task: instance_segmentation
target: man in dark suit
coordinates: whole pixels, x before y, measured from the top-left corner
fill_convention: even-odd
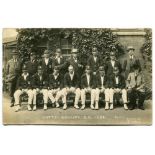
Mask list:
[[[19,53],[15,50],[13,50],[11,54],[12,54],[12,59],[11,59],[7,62],[6,69],[6,82],[8,82],[9,90],[9,94],[11,99],[11,103],[10,107],[13,107],[14,105],[14,93],[16,89],[16,85],[18,76],[21,74],[22,62],[19,58]]]
[[[61,50],[59,47],[57,50],[56,48],[56,55],[54,59],[53,60],[52,66],[53,70],[55,66],[56,67],[58,68],[60,73],[63,75],[67,72],[67,63],[65,59],[62,55]]]
[[[109,78],[109,85],[110,91],[109,89],[110,101],[110,108],[112,111],[113,107],[113,100],[114,94],[122,94],[122,98],[124,106],[124,109],[127,110],[128,110],[127,101],[127,94],[126,85],[124,77],[120,74],[119,69],[118,67],[115,67],[113,71],[114,71],[114,75],[113,73]]]
[[[43,69],[42,66],[38,66],[38,70],[37,72],[33,77],[33,108],[34,112],[36,109],[36,100],[37,94],[42,93],[43,95],[44,104],[44,108],[42,109],[47,110],[48,96],[48,77],[47,75],[43,73]]]
[[[120,62],[117,60],[116,59],[115,53],[113,52],[114,51],[110,52],[110,60],[106,62],[108,63],[105,64],[105,71],[107,76],[111,76],[113,73],[114,68],[117,67],[117,69],[118,67],[120,74],[122,70]]]
[[[72,54],[70,59],[68,60],[68,64],[73,66],[74,70],[74,72],[79,74],[79,78],[80,77],[83,71],[84,66],[83,66],[81,61],[78,56],[78,51],[79,53],[78,49],[73,48],[71,52],[71,54]]]
[[[24,93],[28,94],[28,109],[30,112],[33,98],[32,87],[32,82],[31,77],[28,72],[27,67],[24,65],[22,69],[22,73],[23,72],[21,76],[20,75],[17,81],[16,90],[14,94],[15,102],[15,106],[16,106],[15,110],[17,113],[20,109],[20,96]]]
[[[127,49],[128,53],[128,57],[126,59],[125,61],[124,59],[123,70],[125,73],[125,78],[127,78],[129,73],[132,72],[133,68],[134,65],[138,66],[141,71],[141,67],[139,59],[135,57],[134,53],[135,49],[134,50],[133,46],[128,46]]]
[[[56,103],[56,108],[60,107],[59,106],[59,105],[58,101],[61,96],[61,90],[63,87],[63,76],[60,74],[59,69],[56,65],[54,68],[54,70],[53,75],[52,73],[49,77],[49,85],[48,96],[54,105],[55,101]],[[55,94],[55,98],[54,96]]]
[[[78,73],[77,74],[74,70],[74,67],[70,65],[68,68],[69,72],[65,74],[64,79],[64,87],[61,93],[62,93],[64,106],[63,107],[64,111],[65,110],[67,109],[67,105],[66,96],[71,93],[74,93],[75,94],[75,98],[74,107],[77,109],[79,109],[78,103],[80,98],[80,83],[79,85],[80,80],[78,79],[80,79]]]
[[[94,75],[96,75],[96,73],[98,69],[101,64],[101,61],[98,55],[98,51],[96,47],[95,46],[92,50],[92,55],[89,56],[87,63],[88,67],[89,65]]]
[[[39,66],[39,63],[36,58],[36,53],[35,52],[31,52],[30,55],[30,59],[27,63],[26,61],[27,70],[28,68],[28,72],[32,77],[35,73],[36,75],[38,64]]]
[[[85,109],[86,93],[90,93],[91,95],[91,103],[90,108],[92,109],[96,109],[94,108],[95,94],[95,80],[94,76],[91,72],[91,70],[90,66],[86,66],[86,73],[83,74],[81,78],[81,97],[82,105],[81,110],[84,110]]]
[[[104,66],[100,66],[99,69],[99,71],[96,76],[96,92],[95,105],[95,109],[98,109],[99,107],[98,103],[99,101],[99,95],[102,94],[100,93],[105,94],[105,99],[106,105],[109,104],[109,95],[108,80],[108,76],[107,78],[105,74],[105,70]]]
[[[53,71],[52,68],[52,59],[50,58],[50,54],[48,50],[45,50],[44,53],[43,58],[40,65],[42,66],[43,71],[46,76],[49,76],[50,73],[51,75]]]

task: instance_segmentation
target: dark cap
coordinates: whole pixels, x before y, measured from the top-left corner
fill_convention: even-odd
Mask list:
[[[115,56],[115,52],[111,51],[110,54],[110,56]]]
[[[45,49],[44,54],[50,54],[48,50],[46,50]]]
[[[86,68],[86,70],[91,70],[91,67],[87,65]]]
[[[100,66],[99,69],[99,71],[105,71],[104,66]]]
[[[132,50],[136,50],[132,47],[134,46],[128,46],[127,49],[127,51]]]
[[[43,66],[38,66],[38,70],[43,70],[42,67]]]
[[[59,67],[55,66],[54,69],[55,70],[59,70]]]
[[[36,53],[35,52],[31,52],[30,55],[31,56],[36,55]]]
[[[59,48],[57,48],[56,51],[56,53],[61,53],[61,49]]]
[[[98,52],[97,48],[95,46],[93,49],[92,47],[92,52]]]

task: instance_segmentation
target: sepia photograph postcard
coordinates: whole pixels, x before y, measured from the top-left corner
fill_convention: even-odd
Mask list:
[[[152,125],[152,29],[148,28],[70,28],[3,28],[2,40],[3,58],[2,74],[3,92],[3,125],[18,125],[40,124],[44,125],[48,124],[55,125]]]

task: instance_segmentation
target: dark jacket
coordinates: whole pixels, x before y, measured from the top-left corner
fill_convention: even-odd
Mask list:
[[[101,65],[101,61],[98,55],[95,63],[95,61],[93,56],[92,55],[88,58],[87,65],[89,65],[94,73],[95,72],[96,72]]]
[[[98,73],[96,76],[96,88],[102,88],[101,75]],[[104,77],[103,85],[106,89],[108,86],[108,79],[105,75]]]
[[[118,84],[116,84],[115,76],[113,73],[109,78],[108,87],[111,88],[118,88],[122,89],[126,88],[126,84],[125,79],[120,73],[118,76]]]
[[[131,73],[132,72],[134,68],[133,68],[135,65],[139,67],[141,71],[141,65],[139,59],[138,59],[135,57],[133,57],[132,61],[129,57],[129,55],[126,60],[124,60],[123,66],[123,70],[125,73],[125,77],[127,78],[129,73]]]
[[[32,79],[30,75],[29,74],[26,78],[26,81],[22,75],[18,78],[16,86],[16,89],[32,89]]]
[[[60,73],[56,79],[55,79],[53,74],[52,74],[50,75],[49,76],[49,89],[52,89],[63,88],[63,77]]]
[[[81,60],[78,58],[77,57],[77,61],[76,63],[74,59],[71,55],[71,57],[68,61],[68,66],[71,65],[73,66],[74,70],[74,72],[79,74],[80,77],[83,72],[84,67],[83,66]],[[82,66],[80,66],[81,64]]]
[[[43,73],[41,81],[37,72],[33,77],[33,81],[32,79],[33,82],[32,83],[33,89],[39,88],[40,89],[48,89],[48,76],[47,76],[44,74]]]
[[[37,69],[38,65],[39,64],[37,60],[32,61],[34,62],[30,61],[28,61],[25,63],[27,67],[29,74],[32,76],[37,73]]]
[[[70,87],[68,88],[72,87],[79,88],[80,79],[77,73],[74,72],[73,80],[71,80],[69,73],[66,73],[64,77],[64,87]]]
[[[108,74],[108,76],[113,74],[113,69],[114,69],[112,65],[110,60],[106,62],[108,63],[105,64],[105,70],[107,76]],[[122,72],[122,68],[120,62],[116,60],[114,66],[114,67],[118,67],[120,74]]]
[[[90,79],[89,86],[87,80],[86,73],[84,73],[81,77],[81,87],[82,89],[87,88],[89,87],[94,89],[95,87],[95,80],[96,82],[94,75],[92,74],[90,74]]]
[[[45,75],[49,76],[50,73],[51,75],[53,71],[52,66],[52,60],[50,57],[48,63],[46,66],[45,59],[44,57],[41,62],[40,63],[40,64],[42,67]]]

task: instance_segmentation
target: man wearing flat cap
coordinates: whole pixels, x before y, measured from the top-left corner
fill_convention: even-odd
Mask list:
[[[35,73],[36,75],[38,64],[39,66],[39,63],[36,57],[36,53],[35,52],[31,52],[30,55],[30,60],[26,62],[27,70],[28,68],[28,72],[32,77]]]
[[[10,107],[14,106],[14,95],[13,97],[16,87],[17,77],[21,74],[22,62],[19,58],[18,54],[19,56],[19,53],[15,50],[13,50],[11,54],[12,54],[12,59],[11,59],[7,62],[6,69],[6,76],[7,74],[6,81],[8,82],[9,86],[9,94],[11,99],[11,103]]]
[[[105,98],[106,105],[107,104],[109,104],[109,93],[108,82],[108,78],[105,74],[105,70],[104,66],[100,66],[99,69],[99,71],[96,76],[96,93],[95,104],[95,108],[96,110],[99,109],[99,98],[100,94],[104,94]]]
[[[111,51],[110,54],[110,60],[106,62],[105,67],[105,71],[107,76],[111,76],[113,73],[114,68],[117,67],[118,67],[120,74],[122,70],[122,68],[120,63],[116,58],[116,56],[115,51]]]
[[[65,59],[62,55],[62,52],[60,48],[57,48],[56,51],[56,55],[54,59],[53,58],[52,66],[53,70],[55,66],[56,67],[58,68],[60,73],[63,75],[67,72],[67,63]]]
[[[98,51],[96,47],[92,48],[92,55],[89,56],[87,63],[88,67],[89,65],[94,75],[96,75],[96,73],[98,69],[101,64],[101,61],[98,55]]]
[[[68,65],[69,65],[73,66],[74,70],[75,73],[79,74],[79,78],[80,77],[83,71],[84,66],[83,66],[81,61],[78,56],[79,51],[77,50],[79,49],[73,48],[71,52],[71,56],[69,60],[68,61]]]
[[[28,95],[28,109],[30,112],[33,98],[32,85],[32,79],[28,72],[27,67],[26,65],[23,65],[22,70],[22,75],[20,76],[19,77],[17,81],[16,90],[14,94],[15,102],[15,110],[17,113],[20,109],[20,96],[25,93]]]
[[[91,103],[90,108],[94,110],[95,109],[94,105],[95,97],[95,78],[92,72],[91,73],[91,68],[90,66],[86,66],[86,73],[84,73],[81,77],[81,97],[82,105],[81,110],[84,110],[85,109],[86,95],[88,93],[90,94],[91,98]]]
[[[40,65],[42,66],[43,71],[46,76],[50,76],[48,75],[51,74],[53,72],[52,65],[52,59],[50,57],[50,52],[47,50],[45,50],[43,56],[43,58]]]
[[[139,59],[135,57],[134,52],[135,54],[135,50],[133,46],[128,46],[127,48],[128,54],[128,58],[127,56],[126,60],[124,60],[123,66],[123,70],[125,73],[125,77],[127,78],[129,73],[132,72],[133,68],[134,65],[138,66],[140,69],[141,71],[141,67]]]
[[[35,111],[37,107],[36,106],[36,102],[37,94],[41,93],[42,94],[43,94],[44,107],[42,108],[45,110],[47,110],[48,96],[48,86],[49,88],[48,80],[48,76],[45,74],[44,74],[42,66],[38,66],[38,68],[37,72],[33,77],[33,81],[32,85],[33,89],[33,110]]]

